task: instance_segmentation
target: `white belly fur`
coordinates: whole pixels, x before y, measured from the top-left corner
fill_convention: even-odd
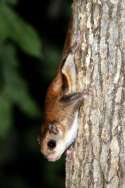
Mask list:
[[[71,144],[72,144],[75,139],[77,135],[78,125],[78,111],[77,111],[74,116],[74,119],[70,129],[67,134],[65,138],[65,143],[67,149]]]

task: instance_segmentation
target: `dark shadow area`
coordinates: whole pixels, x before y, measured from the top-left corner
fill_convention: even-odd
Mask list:
[[[37,1],[31,0],[20,0],[16,2],[15,0],[5,0],[5,8],[0,1],[0,22],[2,20],[0,28],[0,62],[1,60],[0,70],[1,74],[0,79],[0,99],[1,103],[0,116],[1,123],[0,136],[0,146],[1,150],[0,161],[0,188],[38,188],[42,187],[49,188],[64,188],[65,180],[64,181],[65,171],[64,156],[58,161],[54,163],[50,163],[41,155],[39,146],[37,142],[37,137],[39,134],[43,116],[43,108],[46,91],[49,84],[53,78],[56,71],[57,64],[59,63],[62,53],[70,12],[71,3],[63,0],[48,0],[44,1],[38,0]],[[39,54],[36,40],[34,34],[30,33],[28,28],[25,30],[25,24],[30,25],[39,36],[39,42],[42,46],[40,56]],[[6,7],[13,10],[17,16],[18,15],[19,20],[14,17]],[[15,19],[15,25],[11,22]],[[29,39],[28,36],[28,31],[29,33]],[[22,19],[24,23],[21,22]]]

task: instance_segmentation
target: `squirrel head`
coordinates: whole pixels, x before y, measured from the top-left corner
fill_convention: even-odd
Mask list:
[[[59,159],[64,151],[65,151],[65,147],[64,140],[65,135],[63,134],[66,132],[62,129],[64,129],[64,126],[54,122],[55,123],[49,123],[46,129],[43,130],[40,137],[39,141],[41,148],[41,152],[48,160],[49,161],[55,161]]]

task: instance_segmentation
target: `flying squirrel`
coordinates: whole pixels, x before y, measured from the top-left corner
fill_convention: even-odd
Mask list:
[[[59,159],[64,152],[68,149],[70,145],[74,142],[77,135],[78,125],[78,114],[80,105],[81,105],[88,94],[88,90],[85,89],[81,92],[76,92],[76,86],[77,78],[76,80],[77,72],[74,57],[75,52],[78,47],[78,42],[75,43],[77,44],[71,45],[72,35],[73,19],[71,18],[69,25],[63,52],[63,56],[61,62],[58,66],[56,75],[54,79],[49,86],[47,92],[45,100],[44,116],[43,125],[42,125],[39,139],[40,149],[41,147],[41,152],[48,160],[49,161],[55,161]]]

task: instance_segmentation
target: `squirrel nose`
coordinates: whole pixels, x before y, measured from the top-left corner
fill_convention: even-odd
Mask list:
[[[47,147],[51,150],[53,150],[56,146],[56,141],[54,140],[50,140],[47,145],[49,146]]]

